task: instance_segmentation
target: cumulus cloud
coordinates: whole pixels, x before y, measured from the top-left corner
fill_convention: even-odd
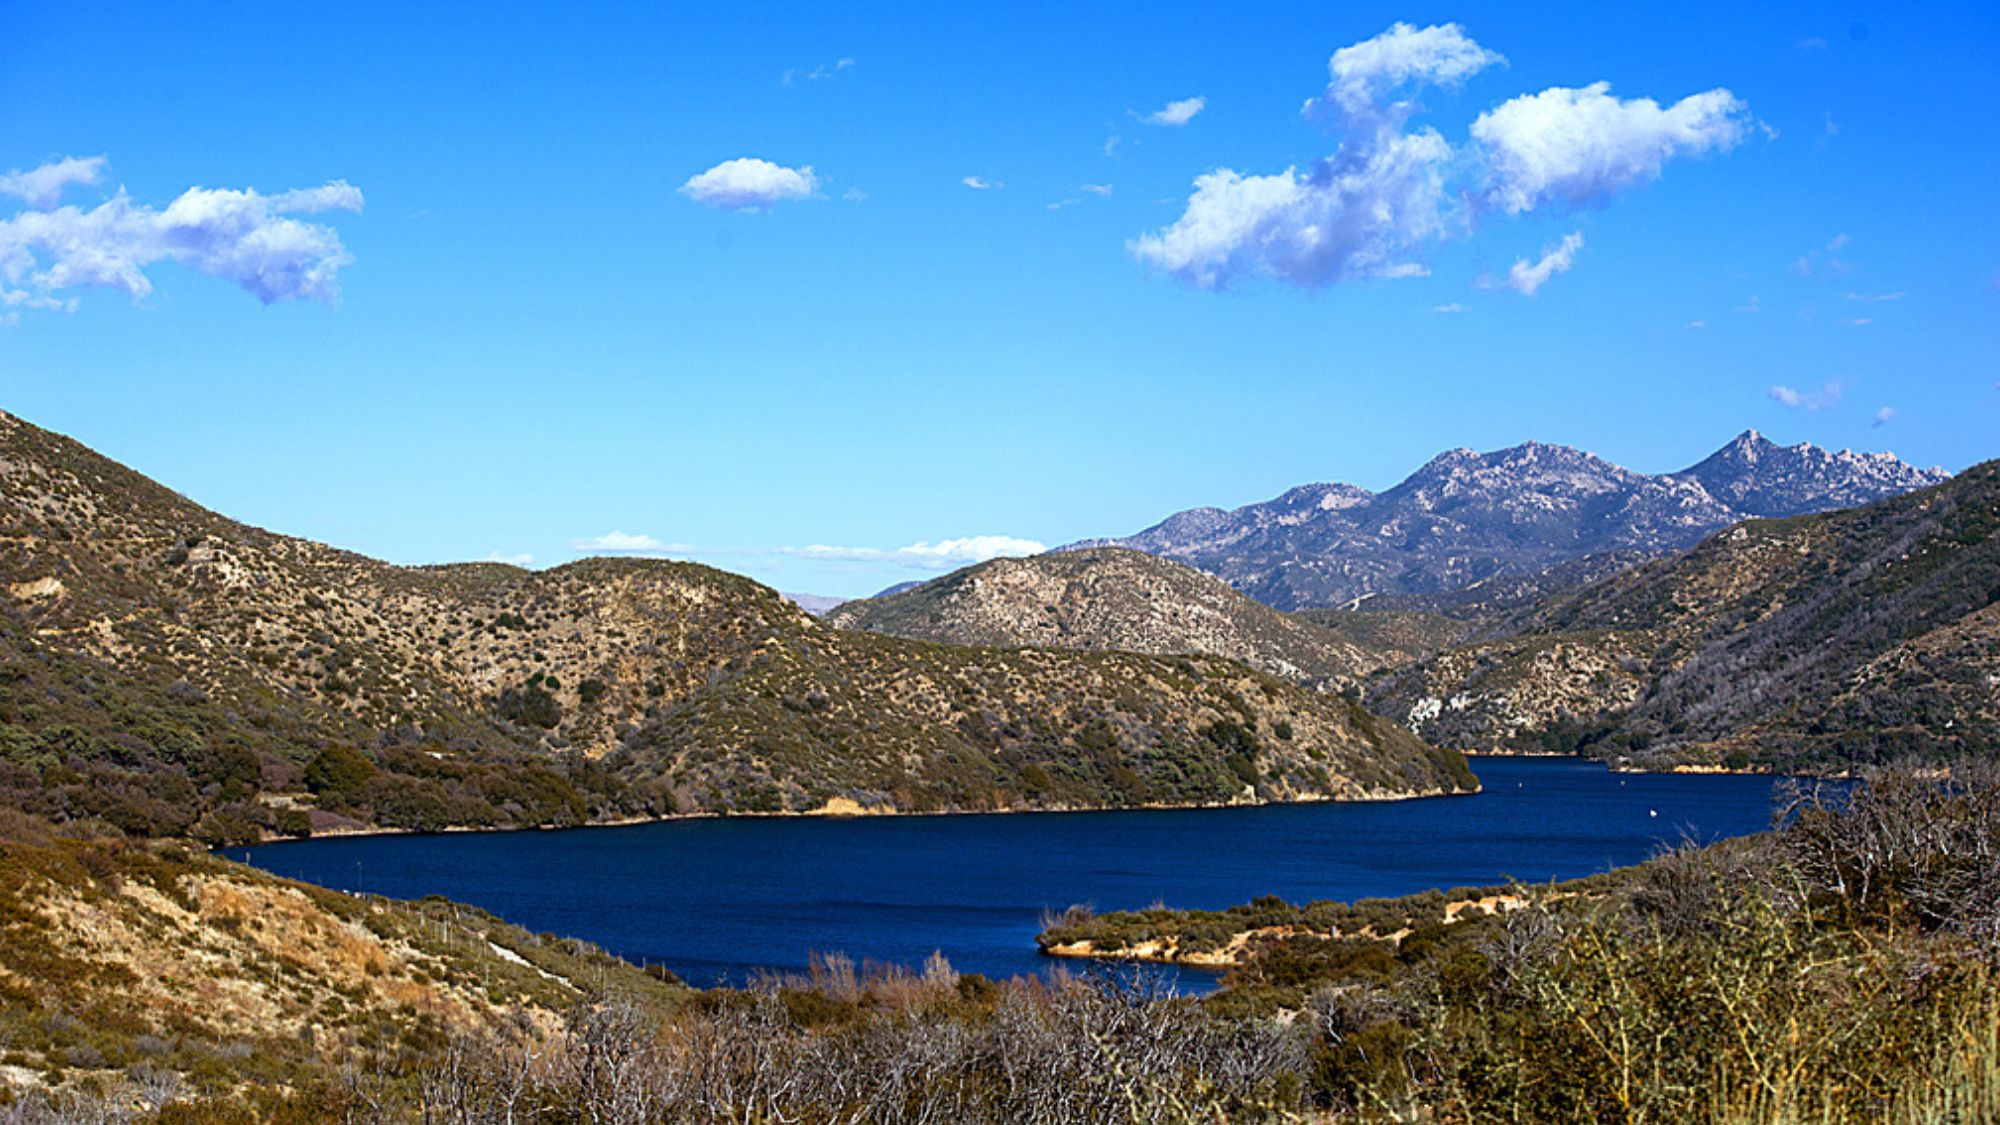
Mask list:
[[[593,537],[572,539],[569,544],[572,550],[589,552],[626,553],[655,552],[669,550],[669,545],[648,534],[636,534],[615,530]]]
[[[1308,113],[1331,108],[1351,126],[1398,127],[1417,107],[1413,99],[1394,100],[1394,95],[1432,86],[1452,89],[1487,67],[1505,62],[1503,57],[1478,45],[1455,23],[1421,28],[1399,22],[1381,35],[1337,50],[1328,62],[1330,79],[1324,98],[1307,101]]]
[[[1400,23],[1375,38],[1338,50],[1329,61],[1329,81],[1324,98],[1308,102],[1307,111],[1332,113],[1344,132],[1339,150],[1301,172],[1296,166],[1274,175],[1246,175],[1224,167],[1197,178],[1182,218],[1163,230],[1144,235],[1128,244],[1136,257],[1200,288],[1221,288],[1238,279],[1262,275],[1307,287],[1368,278],[1417,276],[1429,272],[1418,259],[1421,249],[1443,237],[1447,227],[1445,173],[1454,151],[1433,128],[1404,132],[1400,126],[1415,109],[1414,92],[1426,86],[1453,86],[1501,58],[1472,42],[1455,23],[1419,29]]]
[[[1770,398],[1789,408],[1800,409],[1810,412],[1815,412],[1834,406],[1840,401],[1843,391],[1842,384],[1838,380],[1827,383],[1815,391],[1801,391],[1782,384],[1772,386],[1768,393]]]
[[[12,288],[6,303],[19,307],[65,308],[55,292],[73,288],[109,286],[141,299],[153,291],[147,268],[167,260],[235,283],[265,303],[299,298],[330,302],[338,295],[337,272],[353,260],[332,228],[291,217],[300,214],[363,210],[363,193],[343,180],[318,187],[266,195],[253,190],[190,188],[161,211],[134,201],[123,191],[92,208],[69,205],[21,212],[0,222],[0,277]],[[19,195],[52,204],[64,186],[93,182],[77,171],[40,174],[60,163],[22,174]]]
[[[1746,103],[1722,87],[1692,95],[1665,109],[1650,98],[1621,99],[1611,95],[1606,81],[1579,88],[1552,87],[1537,94],[1519,96],[1478,116],[1470,134],[1479,143],[1490,180],[1486,199],[1512,215],[1553,203],[1575,208],[1600,206],[1622,192],[1657,179],[1668,161],[1680,156],[1728,150],[1742,141],[1751,123]]]
[[[44,210],[54,207],[66,189],[75,185],[93,185],[99,183],[108,160],[102,156],[85,158],[65,157],[24,172],[17,169],[0,176],[0,193],[22,199],[32,208]]]
[[[762,210],[779,202],[812,198],[818,189],[819,180],[810,166],[791,168],[758,158],[738,158],[725,161],[687,180],[679,189],[680,193],[703,205],[722,210]]]
[[[1202,95],[1170,102],[1160,109],[1145,115],[1141,118],[1146,124],[1158,126],[1177,127],[1186,125],[1205,108],[1206,100]]]
[[[1568,271],[1573,264],[1576,253],[1582,248],[1584,237],[1580,231],[1567,235],[1556,245],[1545,247],[1541,258],[1532,263],[1525,259],[1518,259],[1510,269],[1507,281],[1509,287],[1526,296],[1532,296],[1554,275]]]
[[[1003,187],[1003,183],[988,180],[976,175],[967,175],[960,180],[964,186],[976,190],[991,190]]]
[[[1267,277],[1306,287],[1366,279],[1421,276],[1427,251],[1444,240],[1471,232],[1475,219],[1494,214],[1516,215],[1555,203],[1574,209],[1601,205],[1624,191],[1656,179],[1667,162],[1681,156],[1725,151],[1740,143],[1753,123],[1746,105],[1724,88],[1696,94],[1664,108],[1649,98],[1619,99],[1602,82],[1577,89],[1558,87],[1514,98],[1480,115],[1472,127],[1472,143],[1458,149],[1431,127],[1409,127],[1426,89],[1453,89],[1506,59],[1474,42],[1457,23],[1423,27],[1399,22],[1380,35],[1335,51],[1324,93],[1305,102],[1307,116],[1331,121],[1342,140],[1332,156],[1274,174],[1249,174],[1225,166],[1198,176],[1179,220],[1127,243],[1135,257],[1199,288],[1223,288],[1246,278]],[[1548,262],[1524,266],[1528,292],[1570,263],[1574,247]]]

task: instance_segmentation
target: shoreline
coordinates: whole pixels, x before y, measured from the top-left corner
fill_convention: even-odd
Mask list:
[[[818,809],[798,811],[716,811],[677,812],[655,817],[628,817],[587,822],[582,824],[511,827],[453,826],[432,830],[370,826],[348,829],[334,829],[304,837],[268,835],[253,843],[214,848],[195,845],[208,853],[226,857],[228,850],[286,844],[304,844],[319,840],[382,837],[565,832],[700,820],[805,819],[843,821],[897,818],[1216,810],[1332,804],[1375,804],[1479,795],[1482,785],[1469,789],[1435,789],[1365,797],[1309,796],[1280,800],[1150,803],[1133,805],[978,809],[890,810],[864,809],[857,812],[834,806],[839,797]]]

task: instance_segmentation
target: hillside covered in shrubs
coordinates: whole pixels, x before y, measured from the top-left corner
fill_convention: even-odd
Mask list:
[[[99,820],[140,836],[194,836],[212,843],[367,826],[406,829],[568,825],[689,812],[792,812],[1094,807],[1390,797],[1476,787],[1462,760],[1355,706],[1224,659],[957,647],[830,629],[760,584],[705,567],[650,559],[590,559],[538,573],[498,564],[403,568],[232,522],[67,439],[0,414],[0,802],[58,822]]]
[[[1739,524],[1685,554],[1566,591],[1484,627],[1479,636],[1371,681],[1366,695],[1372,706],[1404,719],[1434,742],[1477,750],[1577,751],[1637,766],[1701,765],[1817,772],[1913,758],[1939,760],[2000,754],[2000,463],[1985,463],[1932,488],[1847,511]]]

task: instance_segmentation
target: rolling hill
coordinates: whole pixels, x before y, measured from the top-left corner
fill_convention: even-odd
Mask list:
[[[827,628],[773,590],[713,569],[652,559],[591,559],[536,573],[498,564],[403,568],[232,522],[65,438],[0,415],[0,798],[55,821],[101,819],[133,833],[229,840],[367,825],[417,829],[571,824],[681,812],[891,811],[1069,807],[1398,796],[1475,785],[1461,760],[1352,705],[1222,659],[945,646]]]
[[[1214,578],[1176,562],[1125,549],[1101,548],[995,560],[969,567],[902,592],[846,604],[826,615],[835,626],[953,644],[1140,652],[1158,655],[1200,654],[1228,658],[1275,675],[1317,686],[1338,686],[1386,663],[1365,647],[1262,606]]]

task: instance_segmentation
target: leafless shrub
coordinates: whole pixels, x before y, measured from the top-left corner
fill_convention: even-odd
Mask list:
[[[1780,846],[1819,909],[1835,912],[1853,921],[1912,922],[1926,930],[1948,929],[1967,933],[1990,945],[2000,940],[2000,770],[1983,763],[1964,762],[1938,772],[1896,768],[1871,771],[1853,785],[1793,785],[1784,797]]]

